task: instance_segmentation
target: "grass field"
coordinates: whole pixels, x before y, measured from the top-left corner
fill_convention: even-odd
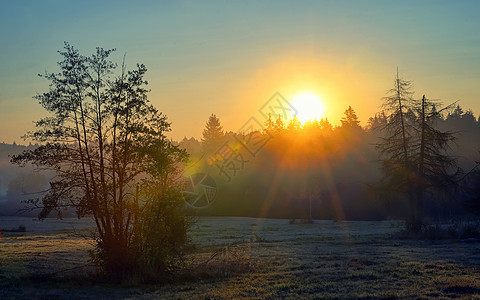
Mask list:
[[[92,240],[88,238],[91,225],[88,221],[75,219],[36,221],[29,218],[0,217],[0,229],[14,229],[21,225],[26,226],[26,232],[4,232],[0,242],[0,299],[34,298],[57,299],[67,298],[78,299],[155,299],[164,298],[171,299],[292,298],[339,299],[354,298],[412,299],[423,298],[451,298],[480,299],[480,242],[468,240],[418,240],[401,238],[397,233],[401,230],[401,223],[396,221],[368,222],[346,221],[317,221],[313,224],[289,224],[288,220],[223,217],[200,217],[191,232],[191,237],[194,247],[187,259],[180,282],[161,285],[143,285],[126,283],[119,285],[97,283],[87,279],[84,275],[93,270],[88,264],[87,250],[92,248]],[[46,275],[55,275],[58,281],[44,280]]]

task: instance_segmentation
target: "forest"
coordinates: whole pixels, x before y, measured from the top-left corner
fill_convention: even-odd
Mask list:
[[[381,142],[382,134],[381,124],[386,122],[384,114],[379,113],[369,119],[366,126],[362,127],[352,107],[346,110],[341,126],[334,126],[326,119],[307,121],[303,126],[296,118],[284,123],[281,118],[265,119],[265,131],[250,133],[251,137],[258,136],[265,141],[254,155],[245,151],[236,153],[237,158],[232,158],[225,170],[221,170],[218,163],[211,163],[208,159],[228,141],[238,142],[236,133],[222,128],[220,119],[213,114],[207,121],[202,139],[185,138],[179,142],[173,141],[190,154],[190,161],[186,166],[186,176],[198,176],[187,170],[193,166],[195,173],[210,174],[217,192],[209,205],[204,199],[193,205],[195,214],[209,216],[243,216],[280,218],[365,220],[400,219],[408,214],[410,207],[400,195],[383,191],[379,186],[382,178],[381,159],[377,145]],[[445,154],[457,160],[457,166],[449,171],[459,173],[454,184],[446,190],[432,190],[425,199],[424,208],[427,217],[432,220],[469,217],[478,210],[478,192],[474,190],[479,176],[476,167],[480,158],[480,121],[470,109],[465,110],[458,104],[454,104],[436,124],[440,130],[452,133],[455,139]],[[2,143],[0,147],[1,152],[0,177],[1,190],[0,215],[16,215],[21,214],[34,215],[39,212],[24,211],[23,201],[48,188],[49,173],[34,171],[31,167],[19,168],[9,163],[9,156],[35,146],[13,145]]]
[[[410,208],[402,195],[381,188],[382,174],[382,159],[377,146],[385,135],[381,128],[387,121],[384,113],[379,113],[369,119],[366,127],[361,127],[353,107],[346,110],[340,126],[332,126],[328,119],[307,121],[304,125],[293,119],[285,125],[281,118],[265,120],[265,131],[250,133],[267,139],[262,148],[253,155],[239,147],[235,152],[236,133],[223,129],[219,118],[212,114],[206,124],[202,140],[184,138],[179,145],[190,153],[192,164],[197,171],[209,174],[214,180],[217,190],[216,199],[210,204],[205,200],[200,199],[195,206],[200,208],[197,213],[205,215],[257,216],[278,218],[368,220],[377,220],[393,218],[402,218],[407,215]],[[472,199],[472,190],[478,177],[477,164],[479,157],[480,124],[471,110],[465,110],[458,103],[444,112],[444,116],[435,122],[440,131],[451,133],[454,138],[453,142],[445,151],[445,155],[455,160],[457,165],[450,166],[449,172],[455,175],[452,184],[445,189],[431,189],[425,198],[424,210],[428,219],[435,220],[471,215],[473,205],[479,199]],[[230,155],[222,154],[222,158],[228,156],[231,160],[209,164],[208,159],[197,160],[207,151],[207,157],[218,156],[228,144]]]

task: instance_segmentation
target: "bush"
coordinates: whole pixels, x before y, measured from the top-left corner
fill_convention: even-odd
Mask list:
[[[173,188],[165,192],[152,194],[143,205],[132,209],[136,213],[133,217],[131,241],[127,244],[119,244],[117,240],[106,244],[107,239],[97,239],[96,249],[91,252],[92,261],[112,280],[117,281],[130,280],[153,283],[161,281],[178,266],[183,257],[185,248],[188,242],[187,231],[191,224],[191,219],[185,216],[183,199],[180,192]]]
[[[246,246],[241,246],[233,244],[229,244],[213,254],[210,259],[196,267],[196,273],[203,274],[215,277],[228,277],[237,274],[247,273],[257,268],[257,262],[251,252],[251,243]]]
[[[438,224],[426,225],[422,227],[421,231],[415,234],[407,229],[406,231],[402,232],[402,237],[420,238],[433,240],[452,239],[480,239],[480,222],[458,222],[451,224]]]
[[[140,275],[146,280],[151,281],[163,276],[171,272],[182,258],[184,254],[186,245],[188,241],[187,231],[191,224],[191,219],[185,216],[184,203],[181,193],[176,190],[172,189],[163,194],[154,196],[150,202],[145,205],[141,218],[138,221],[134,244]]]

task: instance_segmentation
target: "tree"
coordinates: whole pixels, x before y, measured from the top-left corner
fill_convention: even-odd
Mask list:
[[[382,156],[382,169],[384,176],[380,184],[380,189],[390,191],[408,199],[411,214],[408,218],[407,227],[410,231],[419,232],[423,224],[423,201],[424,193],[433,188],[438,188],[452,182],[453,175],[449,173],[455,166],[455,160],[446,153],[454,137],[451,132],[442,132],[436,128],[436,123],[441,117],[441,113],[449,107],[438,110],[440,103],[429,100],[423,97],[421,101],[412,100],[411,83],[399,78],[397,70],[397,76],[395,80],[395,87],[390,91],[391,95],[384,98],[383,108],[387,122],[379,128],[383,130],[384,135],[376,146]]]
[[[382,168],[384,175],[381,185],[401,196],[406,195],[409,203],[411,212],[410,223],[415,223],[416,218],[414,214],[416,208],[413,195],[413,164],[411,160],[412,155],[410,149],[412,142],[414,130],[415,117],[411,108],[413,102],[411,89],[412,85],[410,81],[400,79],[397,71],[394,88],[389,91],[390,95],[384,98],[383,107],[387,120],[383,128],[385,135],[381,140],[377,147],[383,157],[382,164]]]
[[[50,91],[34,96],[51,116],[36,121],[36,131],[26,134],[41,144],[36,148],[27,150],[12,158],[12,162],[22,164],[31,163],[38,168],[53,170],[57,175],[50,183],[50,188],[42,199],[29,201],[34,207],[41,208],[39,218],[44,218],[54,210],[61,218],[63,209],[73,207],[79,217],[92,216],[96,226],[97,249],[94,253],[95,260],[105,273],[119,279],[135,274],[145,275],[145,270],[154,270],[157,274],[166,272],[166,264],[174,256],[179,254],[186,239],[187,224],[182,213],[182,202],[175,185],[179,164],[186,159],[186,153],[173,145],[164,135],[171,129],[166,117],[148,102],[145,76],[147,70],[144,65],[138,65],[134,70],[126,71],[123,63],[120,73],[114,76],[116,65],[108,58],[114,50],[97,49],[90,57],[83,56],[73,47],[65,42],[64,51],[59,51],[63,60],[59,62],[60,72],[39,75],[50,82]],[[175,232],[175,238],[169,238],[164,234],[156,235],[151,233]],[[145,254],[156,255],[154,264]]]
[[[319,125],[323,133],[329,134],[333,132],[333,128],[332,124],[328,121],[328,118],[323,119],[322,117],[320,121],[319,120]]]
[[[279,115],[274,125],[275,130],[278,132],[282,131],[284,128],[285,130],[284,123],[281,118],[281,115]]]
[[[217,118],[215,114],[211,114],[206,124],[206,128],[204,129],[203,134],[202,143],[205,151],[211,153],[217,150],[220,146],[223,139],[225,135],[221,126],[219,118]]]
[[[433,188],[445,190],[445,188],[454,184],[455,174],[450,173],[456,168],[456,159],[448,154],[451,142],[453,142],[455,138],[452,132],[446,131],[441,131],[436,128],[436,123],[442,119],[441,112],[449,108],[448,106],[440,110],[440,103],[427,99],[424,94],[416,109],[417,121],[418,122],[417,129],[418,139],[413,145],[412,149],[414,154],[413,158],[416,168],[416,200],[415,198],[416,207],[414,211],[414,230],[419,231],[422,224],[422,212],[423,200],[425,192]]]
[[[457,105],[453,111],[453,113],[449,113],[447,117],[447,118],[455,120],[457,120],[461,119],[464,113],[464,112],[460,105]]]
[[[293,116],[295,117],[291,119],[287,127],[288,130],[292,131],[296,131],[301,129],[302,127],[302,125],[300,121],[299,121],[297,116]]]
[[[272,118],[271,113],[268,113],[268,116],[267,121],[266,119],[264,123],[265,127],[265,131],[272,133],[275,128],[275,123]]]
[[[352,129],[360,129],[360,123],[357,116],[355,112],[350,105],[347,110],[345,110],[344,114],[346,115],[341,119],[342,127]]]
[[[414,211],[413,188],[413,171],[411,163],[411,154],[409,150],[411,145],[413,132],[414,116],[410,107],[412,101],[411,82],[399,78],[397,70],[394,86],[389,92],[391,94],[383,98],[384,102],[382,106],[387,122],[380,128],[384,133],[376,147],[382,157],[382,165],[383,177],[380,183],[380,189],[391,190],[390,194],[394,194],[402,196],[406,195],[410,205],[411,211]],[[411,218],[413,219],[413,213]]]
[[[379,113],[376,113],[374,117],[370,117],[367,123],[367,130],[374,131],[372,130],[377,130],[385,127],[387,123],[387,117],[386,117],[384,112],[383,111]]]

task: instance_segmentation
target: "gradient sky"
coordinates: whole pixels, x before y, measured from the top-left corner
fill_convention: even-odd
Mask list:
[[[120,63],[123,54],[127,52],[127,65],[133,66],[138,62],[147,65],[151,102],[169,117],[174,131],[169,135],[177,140],[186,136],[199,138],[209,115],[213,112],[219,117],[225,129],[235,131],[252,116],[258,116],[257,110],[277,91],[289,99],[301,92],[315,92],[326,104],[326,115],[332,123],[338,124],[344,110],[351,104],[363,124],[380,109],[381,99],[392,86],[397,65],[403,78],[413,81],[417,98],[422,95],[448,103],[456,101],[465,109],[471,108],[477,117],[480,110],[480,1],[202,1],[168,2],[150,1],[2,1],[0,12],[0,142],[23,142],[20,136],[33,128],[33,121],[45,115],[43,109],[32,96],[48,89],[48,82],[35,75],[46,71],[58,71],[56,63],[60,58],[57,52],[66,40],[86,55],[92,54],[96,46],[118,49],[113,58]]]

